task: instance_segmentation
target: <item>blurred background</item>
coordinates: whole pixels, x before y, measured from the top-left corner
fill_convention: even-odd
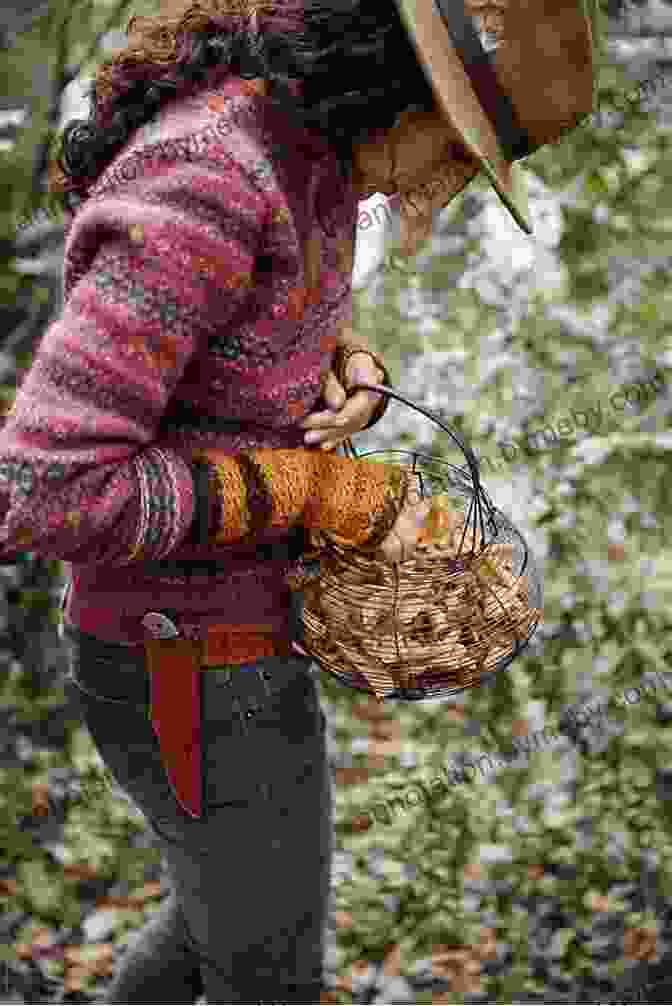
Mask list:
[[[672,947],[672,687],[670,512],[672,305],[668,280],[672,259],[672,0],[609,0],[603,4],[607,36],[594,115],[560,143],[525,159],[535,235],[523,235],[486,183],[478,180],[439,216],[432,240],[411,263],[396,263],[396,210],[380,195],[360,204],[355,272],[355,327],[385,359],[397,389],[466,437],[481,459],[483,483],[496,503],[522,530],[544,568],[544,621],[528,650],[492,686],[469,690],[449,701],[379,706],[322,673],[320,680],[336,789],[337,839],[325,1003],[670,1002]],[[101,995],[123,948],[168,893],[159,861],[139,812],[110,783],[90,739],[65,702],[65,656],[56,633],[62,566],[28,552],[0,570],[0,1002],[91,1002]],[[128,17],[157,9],[149,3],[74,1],[3,6],[0,19],[0,411],[9,407],[42,333],[60,310],[64,224],[46,196],[45,159],[55,132],[72,118],[88,114],[82,91],[101,55],[123,46]],[[413,446],[462,463],[438,425],[394,400],[382,422],[355,440],[357,451]],[[463,764],[495,749],[520,755],[492,772],[378,822],[368,812],[451,764]],[[626,697],[593,725],[566,712]]]

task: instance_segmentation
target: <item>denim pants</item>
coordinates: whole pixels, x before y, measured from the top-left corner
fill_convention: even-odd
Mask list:
[[[332,786],[325,740],[325,723],[314,676],[317,666],[307,657],[267,657],[226,672],[215,669],[202,671],[202,760],[204,776],[204,812],[200,819],[191,818],[178,804],[169,785],[149,715],[149,681],[144,650],[102,641],[64,622],[61,635],[70,656],[66,688],[110,773],[143,813],[161,851],[173,891],[127,953],[104,1001],[110,1003],[194,1003],[204,992],[208,1003],[319,1003],[330,887],[333,834]]]

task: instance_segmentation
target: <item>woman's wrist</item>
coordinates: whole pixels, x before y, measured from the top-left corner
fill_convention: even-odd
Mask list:
[[[358,353],[362,353],[370,357],[383,374],[380,383],[392,388],[392,381],[389,373],[383,361],[373,352],[365,346],[360,346],[355,343],[342,343],[337,346],[334,356],[333,369],[339,383],[348,391],[348,384],[346,370],[351,357]],[[390,400],[388,396],[383,395],[368,423],[363,429],[369,429],[381,419],[386,411]]]
[[[331,454],[316,453],[316,480],[306,504],[303,523],[307,529],[320,532],[345,547],[360,547],[367,551],[376,548],[387,536],[403,506],[410,483],[410,477],[404,469],[397,465],[347,459]]]

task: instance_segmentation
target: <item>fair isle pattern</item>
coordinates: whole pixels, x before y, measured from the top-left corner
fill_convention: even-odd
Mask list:
[[[144,464],[138,464],[136,459],[141,496],[141,507],[139,531],[137,540],[131,551],[131,558],[136,559],[144,554],[149,545],[149,554],[161,559],[172,553],[178,543],[180,528],[171,519],[171,512],[176,497],[179,493],[179,477],[169,453],[150,447],[143,458]]]
[[[345,253],[356,223],[357,198],[340,178],[334,153],[237,78],[226,78],[188,99],[167,104],[153,122],[150,141],[140,127],[98,180],[68,226],[66,236],[63,309],[45,333],[0,434],[0,553],[9,558],[23,549],[70,563],[72,583],[65,616],[85,631],[112,642],[141,645],[144,634],[139,620],[147,610],[167,609],[193,624],[216,615],[249,624],[250,614],[283,630],[288,622],[289,578],[301,560],[240,557],[231,549],[192,543],[196,498],[191,462],[194,450],[211,446],[233,453],[258,447],[291,448],[304,446],[300,424],[321,395],[321,380],[330,368],[339,332],[352,318],[351,263]],[[221,570],[210,576],[160,575],[151,562],[221,559]],[[288,532],[277,528],[255,538],[261,544],[283,543]]]

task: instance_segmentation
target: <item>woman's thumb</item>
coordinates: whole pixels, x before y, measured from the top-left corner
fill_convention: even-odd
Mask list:
[[[333,373],[329,372],[324,388],[323,396],[329,407],[337,411],[341,409],[345,403],[347,397],[344,389]]]

